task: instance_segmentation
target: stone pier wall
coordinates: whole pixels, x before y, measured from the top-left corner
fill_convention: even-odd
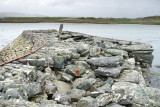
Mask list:
[[[150,87],[145,80],[142,74],[143,69],[149,69],[151,66],[153,58],[152,54],[153,50],[152,46],[142,43],[138,43],[130,41],[110,39],[108,38],[97,37],[85,34],[75,32],[63,31],[61,35],[55,30],[33,30],[31,31],[25,31],[9,45],[0,51],[0,63],[9,62],[0,67],[0,105],[5,106],[10,106],[11,103],[14,106],[35,107],[47,107],[51,106],[58,107],[113,107],[158,107],[160,104],[159,96],[160,98],[160,90]],[[17,59],[16,61],[12,61],[13,59]]]

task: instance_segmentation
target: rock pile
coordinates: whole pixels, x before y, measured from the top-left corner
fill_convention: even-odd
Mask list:
[[[127,41],[117,40],[91,36],[84,34],[73,32],[64,31],[61,35],[57,36],[58,32],[54,30],[40,30],[36,31],[34,30],[32,31],[26,31],[7,47],[0,52],[1,56],[1,62],[7,61],[8,56],[5,54],[10,50],[14,51],[14,53],[9,53],[11,59],[15,58],[15,54],[17,55],[23,52],[36,49],[42,43],[29,36],[32,34],[46,41],[46,45],[35,53],[3,66],[0,66],[0,105],[6,107],[68,107],[129,107],[127,106],[136,107],[158,107],[160,104],[159,96],[160,98],[160,90],[150,87],[149,86],[142,75],[145,70],[149,69],[152,63],[153,57],[152,52],[153,50],[151,46],[149,45]],[[21,38],[21,41],[25,41],[24,46],[19,42],[19,38]],[[30,44],[30,48],[25,49]]]

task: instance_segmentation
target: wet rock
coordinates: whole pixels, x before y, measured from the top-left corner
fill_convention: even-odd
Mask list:
[[[122,69],[122,67],[118,66],[119,67],[114,68],[116,67],[110,67],[112,68],[106,67],[100,67],[97,69],[95,71],[96,74],[106,77],[117,77],[120,73]]]
[[[89,96],[87,97],[82,97],[78,102],[77,107],[97,107],[98,106],[95,99]]]
[[[84,72],[85,74],[86,69],[82,66],[74,65],[67,65],[65,70],[64,71],[68,74],[72,75],[73,76],[77,76],[75,74],[78,69],[81,76]]]
[[[160,104],[159,98],[160,96],[160,90],[158,89],[153,88],[149,87],[140,87],[142,88],[138,88],[134,91],[136,91],[133,97],[133,102],[135,103],[131,106],[136,107],[143,107],[141,106],[148,107],[158,107]]]
[[[105,51],[115,56],[118,55],[119,55],[123,56],[127,58],[128,56],[128,52],[123,50],[115,49],[109,49],[105,50]]]
[[[111,57],[104,57],[92,58],[87,60],[88,63],[94,66],[105,67],[114,67],[118,66],[121,62],[122,60],[123,62],[123,57],[121,56],[115,56]]]
[[[100,53],[101,49],[98,47],[94,47],[90,49],[90,54],[89,52],[90,57],[95,57],[100,55]]]
[[[71,103],[71,97],[70,96],[65,94],[60,94],[56,93],[54,94],[53,94],[52,98],[56,101],[61,104],[67,105]]]
[[[80,78],[76,79],[73,83],[73,87],[79,89],[86,90],[90,89],[95,82],[96,80],[92,78],[87,79],[85,78]]]
[[[140,72],[133,70],[124,70],[122,74],[121,72],[121,75],[117,78],[119,79],[115,79],[118,81],[127,82],[136,83],[134,84],[139,84],[141,86],[146,86],[145,81],[142,74]]]
[[[85,97],[86,91],[84,90],[82,90],[74,88],[69,92],[71,92],[71,96],[70,94],[72,101],[76,101],[80,100],[84,95]]]
[[[66,94],[71,88],[71,86],[65,82],[56,80],[54,80],[54,84],[57,88],[57,93],[62,94]]]

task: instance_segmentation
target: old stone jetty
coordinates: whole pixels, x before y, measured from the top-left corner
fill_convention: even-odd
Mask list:
[[[151,88],[148,81],[143,74],[144,72],[148,71],[151,66],[153,58],[152,54],[153,50],[152,46],[147,44],[128,41],[97,37],[85,34],[67,31],[60,32],[55,30],[29,30],[24,32],[9,45],[0,51],[0,107],[160,107],[160,89]]]

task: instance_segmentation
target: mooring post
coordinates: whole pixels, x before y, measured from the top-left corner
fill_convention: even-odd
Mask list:
[[[63,28],[63,24],[61,24],[59,28],[58,38],[60,35],[62,35]]]

